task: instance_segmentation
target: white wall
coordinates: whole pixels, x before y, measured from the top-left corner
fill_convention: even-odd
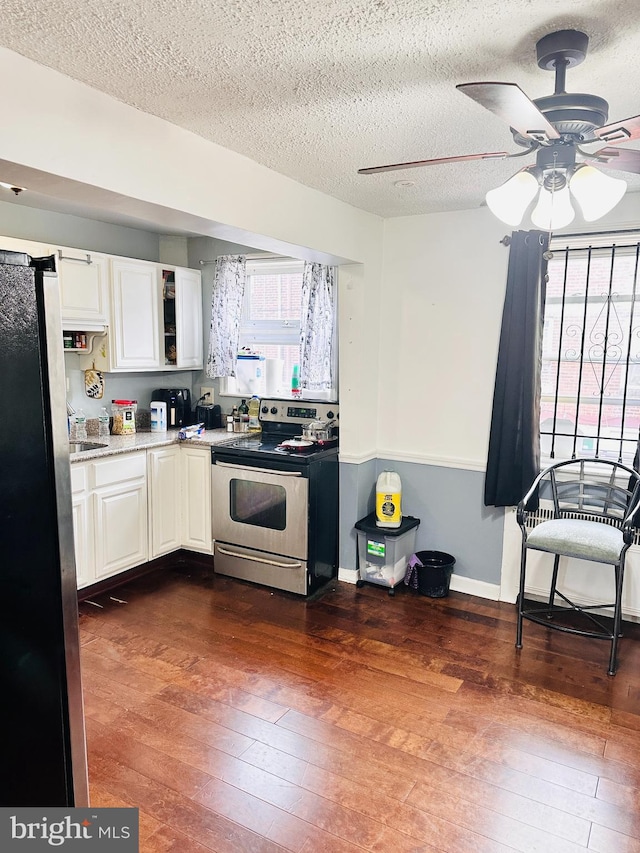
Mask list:
[[[380,385],[378,447],[379,455],[477,470],[485,470],[496,362],[509,252],[499,241],[510,230],[484,209],[391,219],[386,221],[381,308]]]
[[[361,447],[374,448],[378,381],[376,361],[368,357],[376,346],[383,226],[382,220],[292,180],[155,117],[146,114],[5,49],[0,49],[0,77],[13,82],[0,91],[0,110],[12,120],[3,124],[1,169],[4,180],[62,198],[98,204],[104,210],[116,210],[168,229],[177,223],[198,233],[297,257],[328,262],[352,261],[363,266],[350,277],[355,284],[345,299],[350,312],[348,341],[341,349],[340,387],[354,391],[341,406],[342,442],[345,452],[361,453]]]

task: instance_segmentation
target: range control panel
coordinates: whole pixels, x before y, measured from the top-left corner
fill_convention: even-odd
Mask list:
[[[261,423],[282,423],[303,426],[313,421],[337,421],[339,417],[339,408],[337,402],[333,403],[324,401],[302,400],[290,399],[261,399],[260,419]]]

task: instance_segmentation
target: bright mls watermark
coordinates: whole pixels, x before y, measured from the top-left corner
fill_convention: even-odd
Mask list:
[[[0,851],[15,851],[50,851],[54,849],[91,853],[95,851],[112,851],[116,853],[139,853],[139,813],[137,808],[67,808],[63,807],[43,808],[32,807],[8,808],[0,808]]]

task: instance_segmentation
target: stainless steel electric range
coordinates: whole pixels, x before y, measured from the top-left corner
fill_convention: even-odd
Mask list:
[[[260,420],[262,431],[256,434],[238,434],[237,441],[212,448],[212,519],[214,543],[214,572],[307,596],[337,575],[338,525],[338,435],[327,442],[296,446],[304,425],[316,420],[330,421],[339,419],[338,405],[334,403],[277,399],[266,399],[261,402]],[[293,446],[286,446],[293,439]]]

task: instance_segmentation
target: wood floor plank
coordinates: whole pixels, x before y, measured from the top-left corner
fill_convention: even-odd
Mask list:
[[[184,562],[127,582],[115,595],[95,596],[101,607],[80,604],[81,655],[92,797],[95,805],[139,807],[142,853],[461,853],[579,853],[640,853],[640,626],[626,626],[617,676],[606,676],[606,646],[527,625],[523,651],[515,651],[515,607],[453,592],[445,599],[429,599],[400,588],[393,600],[371,584],[359,589],[335,581],[314,601],[211,574],[202,564]]]

